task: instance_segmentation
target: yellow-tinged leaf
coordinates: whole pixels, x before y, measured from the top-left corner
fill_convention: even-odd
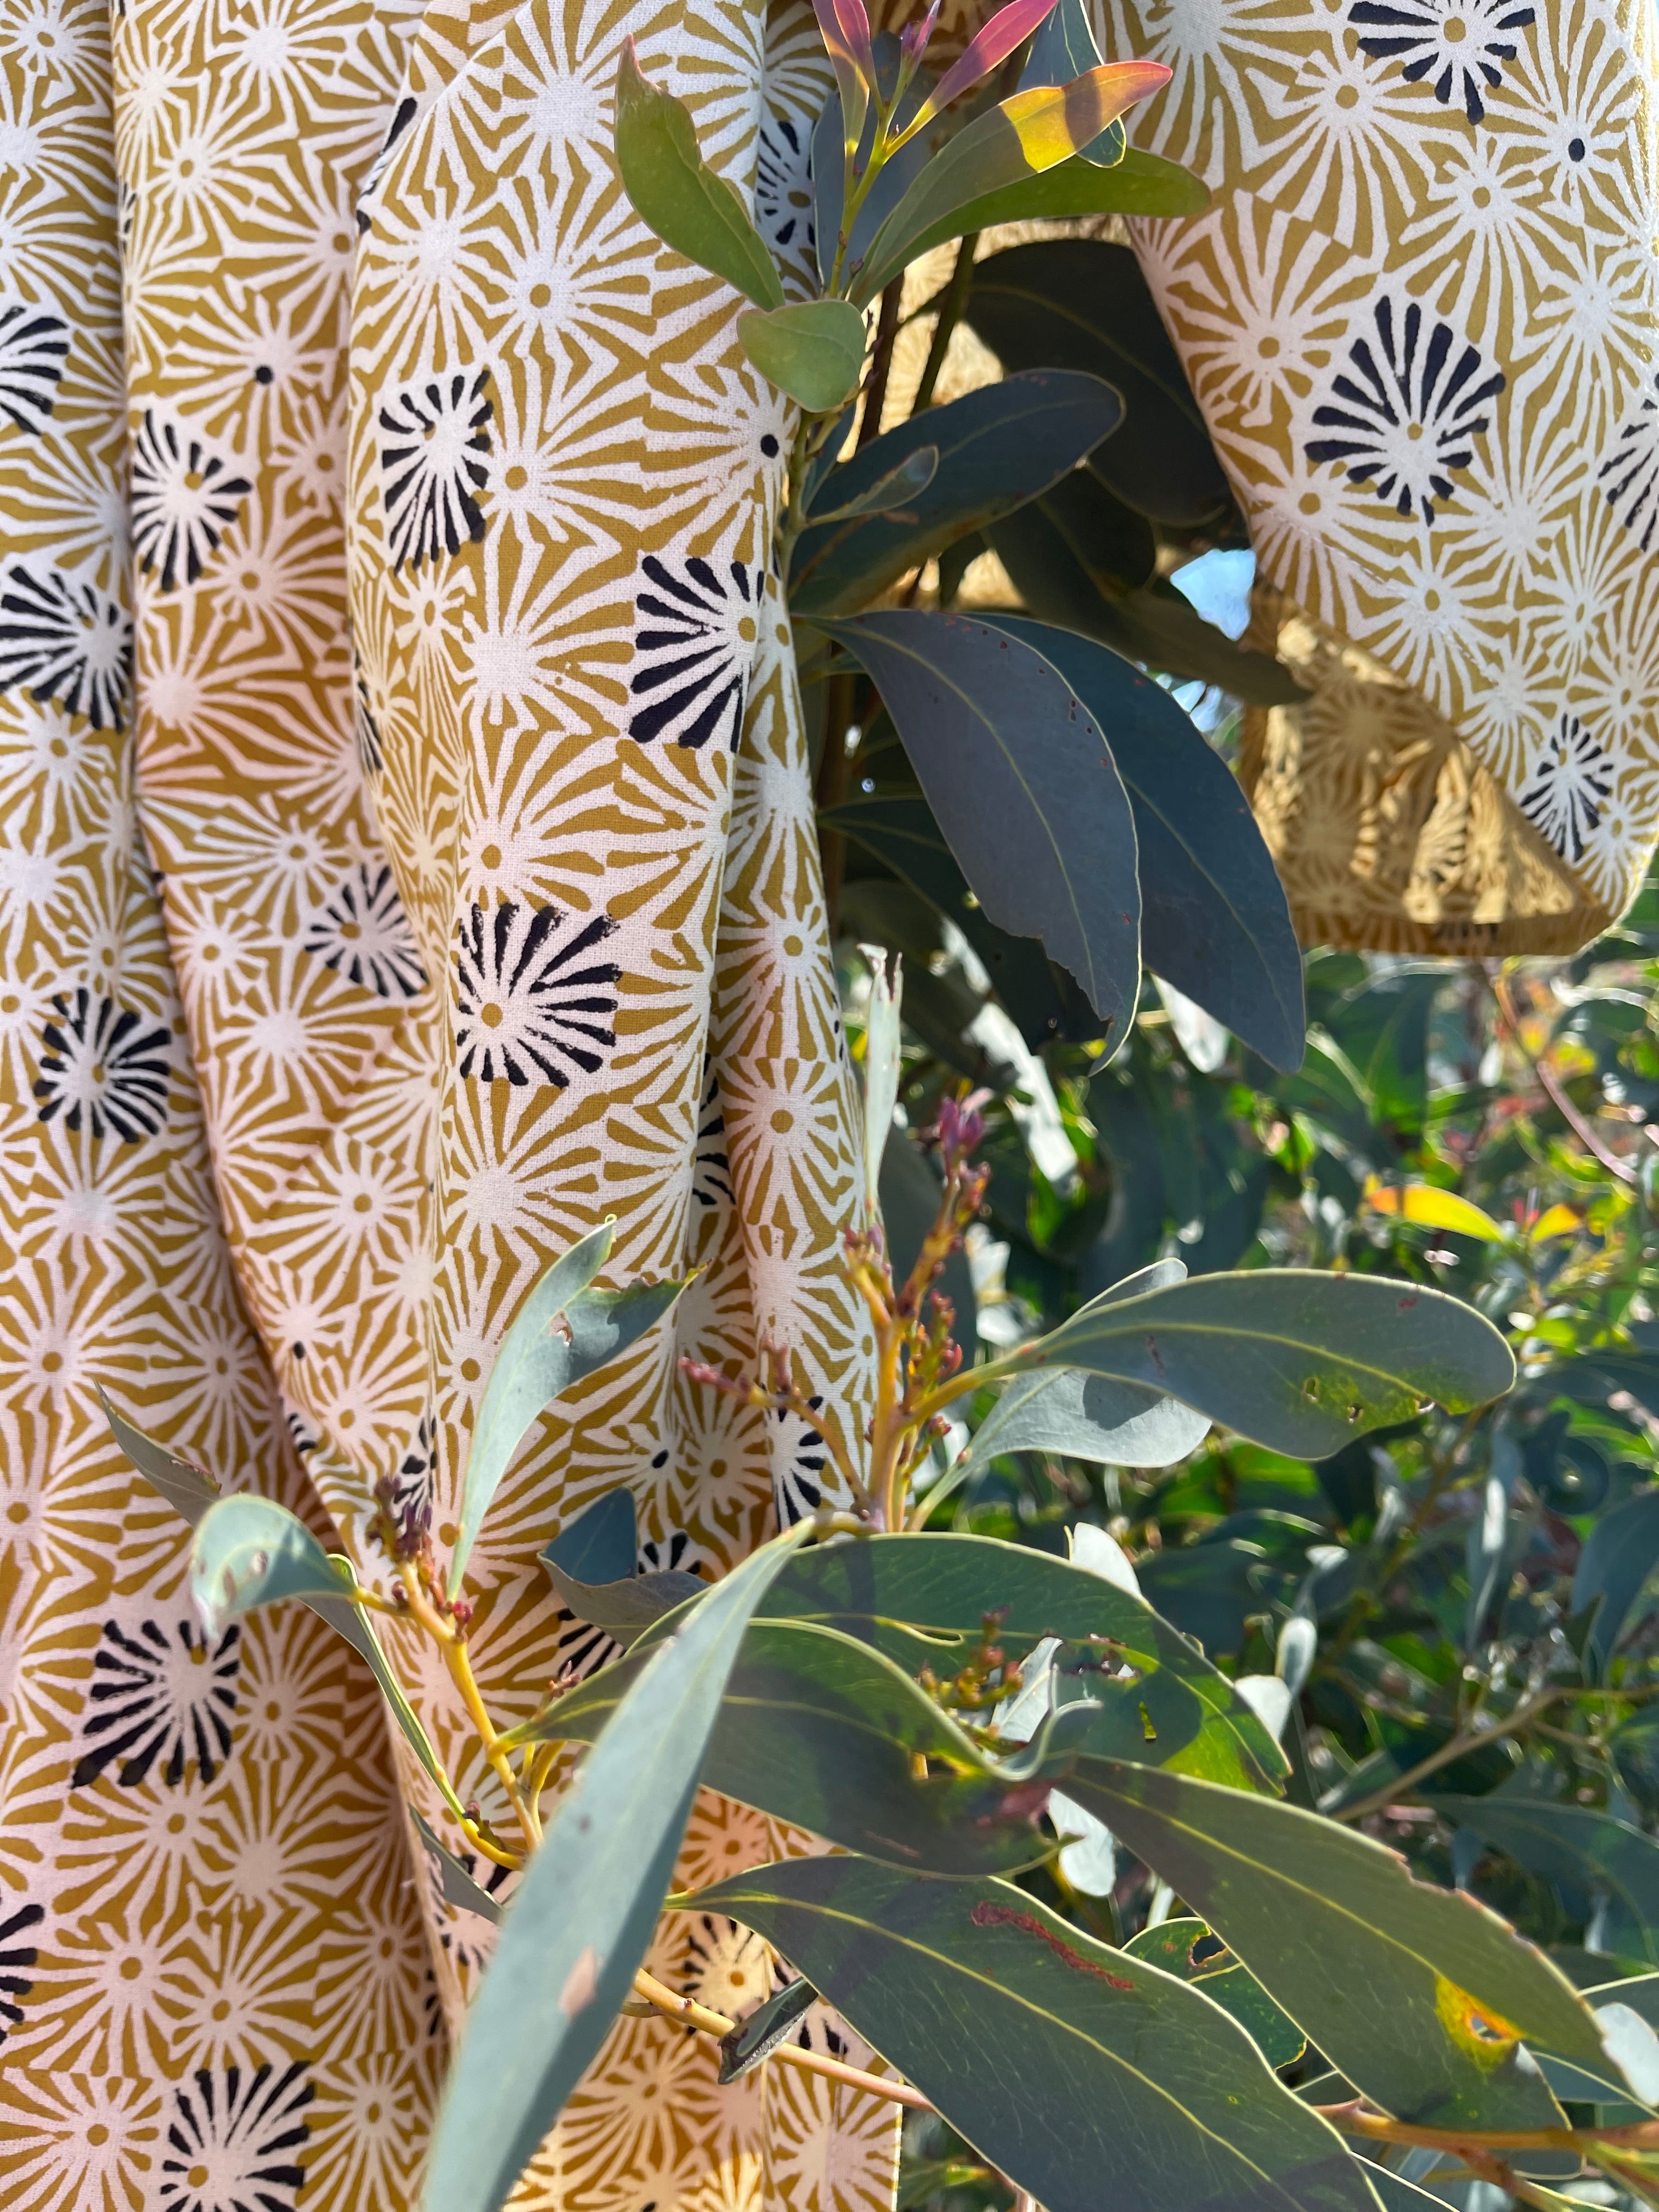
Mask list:
[[[1530,1236],[1534,1241],[1576,1232],[1582,1225],[1582,1218],[1571,1206],[1559,1202],[1548,1208],[1532,1226]]]
[[[1499,1240],[1503,1233],[1500,1224],[1478,1206],[1455,1194],[1423,1182],[1387,1187],[1373,1177],[1364,1187],[1364,1201],[1374,1212],[1420,1225],[1492,1242]]]

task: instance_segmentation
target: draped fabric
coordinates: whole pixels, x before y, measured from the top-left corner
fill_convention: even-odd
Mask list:
[[[1103,0],[1107,52],[1141,52],[1171,65],[1171,84],[1136,118],[1135,142],[1194,167],[1213,189],[1212,210],[1196,220],[1133,225],[1147,272],[1246,514],[1262,575],[1254,638],[1280,648],[1313,695],[1305,705],[1251,714],[1242,763],[1307,942],[1483,955],[1573,950],[1601,930],[1638,887],[1659,829],[1659,392],[1653,349],[1659,299],[1650,0]]]
[[[516,1719],[606,1647],[551,1602],[535,1552],[605,1489],[633,1489],[644,1564],[720,1571],[831,1491],[817,1437],[680,1380],[677,1353],[735,1369],[777,1340],[851,1437],[870,1398],[871,1339],[834,1264],[861,1183],[812,821],[800,699],[770,544],[791,419],[736,349],[726,290],[657,246],[629,209],[609,156],[609,97],[623,38],[693,111],[703,148],[799,261],[805,137],[829,82],[810,14],[650,0],[616,9],[158,0],[14,4],[0,18],[0,743],[4,1062],[4,1848],[0,1850],[0,2132],[9,2204],[193,2212],[410,2205],[445,2058],[489,1931],[441,1902],[405,1814],[446,1819],[349,1649],[287,1607],[205,1643],[183,1584],[182,1529],[113,1450],[93,1389],[221,1480],[284,1498],[388,1590],[368,1522],[380,1479],[453,1541],[468,1432],[495,1346],[546,1260],[614,1216],[609,1284],[699,1272],[672,1322],[550,1414],[517,1461],[471,1557],[475,1666],[497,1716]],[[525,2185],[526,2203],[872,2211],[891,2198],[893,2108],[774,2068],[721,2091],[706,2042],[622,2021]],[[740,2013],[771,1985],[765,1948],[726,1923],[675,1917],[653,1956],[670,1983]],[[430,1650],[392,1625],[386,1641],[462,1795],[503,1814]],[[803,1843],[712,1798],[696,1809],[678,1877],[692,1885]],[[870,2058],[817,2008],[803,2033]]]

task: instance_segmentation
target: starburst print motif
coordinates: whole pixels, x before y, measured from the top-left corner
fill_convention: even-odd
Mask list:
[[[74,1132],[87,1125],[94,1139],[111,1132],[124,1141],[136,1141],[155,1132],[165,1121],[173,1037],[167,1025],[146,1027],[141,1015],[109,997],[95,997],[82,987],[72,995],[53,996],[54,1018],[44,1024],[40,1078],[33,1085],[42,1122],[62,1115],[64,1125]]]
[[[380,411],[382,478],[394,573],[444,552],[455,555],[464,542],[482,543],[487,526],[476,496],[489,483],[484,459],[492,450],[488,426],[495,410],[487,392],[491,373],[487,367],[471,375],[460,372],[409,386]]]
[[[1442,321],[1427,325],[1419,304],[1410,301],[1401,315],[1386,295],[1373,308],[1376,343],[1362,336],[1348,349],[1354,374],[1339,373],[1333,380],[1332,399],[1314,410],[1314,422],[1340,434],[1307,444],[1310,460],[1340,464],[1355,484],[1372,483],[1378,496],[1406,517],[1417,513],[1426,526],[1434,521],[1434,501],[1452,497],[1451,473],[1471,465],[1474,439],[1489,428],[1486,404],[1504,390],[1506,379],[1498,370],[1482,376],[1482,356]]]
[[[131,618],[118,602],[85,580],[16,562],[0,580],[0,689],[25,688],[39,704],[55,700],[70,714],[83,714],[95,729],[119,730],[131,679],[133,649]]]
[[[653,553],[641,564],[645,580],[636,593],[641,624],[635,636],[635,664],[629,687],[635,702],[628,734],[642,744],[666,735],[681,746],[696,749],[719,735],[735,749],[740,734],[745,689],[757,634],[757,613],[762,574],[735,561],[723,565],[726,575],[702,557],[692,556],[672,566]]]
[[[573,1068],[591,1075],[616,1042],[611,1022],[617,1007],[617,965],[589,957],[615,928],[609,916],[600,914],[567,933],[566,918],[557,908],[506,902],[490,909],[475,904],[458,931],[456,1038],[459,1075],[484,1082],[505,1080],[517,1086],[541,1083],[566,1087]]]
[[[559,1628],[556,1674],[570,1680],[583,1679],[617,1656],[622,1648],[606,1630],[579,1620],[568,1607],[561,1607],[557,1615]],[[641,1575],[671,1571],[697,1572],[705,1563],[686,1531],[676,1530],[662,1540],[645,1539],[637,1547],[635,1572]],[[663,1453],[653,1464],[659,1467],[667,1462]]]
[[[826,1487],[824,1474],[827,1448],[821,1435],[799,1416],[786,1408],[774,1411],[783,1437],[782,1450],[774,1450],[774,1500],[780,1528],[788,1528],[816,1511],[823,1502]],[[815,1412],[822,1408],[822,1395],[814,1395],[807,1401]]]
[[[1565,709],[1520,794],[1521,809],[1559,855],[1577,864],[1583,858],[1589,835],[1598,827],[1602,811],[1614,789],[1614,767],[1610,754],[1577,716]]]
[[[721,1915],[697,1914],[692,1923],[679,1978],[682,1994],[695,2002],[733,2018],[743,2019],[769,1995],[773,1973],[768,1946],[762,1938]]]
[[[336,887],[321,912],[313,917],[304,939],[304,950],[323,959],[325,965],[384,999],[413,999],[424,988],[427,978],[389,864],[375,866],[360,864]]]
[[[84,1748],[71,1773],[73,1788],[90,1784],[118,1759],[118,1782],[127,1787],[142,1784],[158,1764],[161,1780],[176,1786],[193,1759],[202,1782],[211,1781],[231,1752],[240,1659],[240,1630],[234,1623],[210,1648],[191,1620],[179,1620],[170,1637],[155,1620],[145,1620],[134,1637],[107,1621],[94,1661],[94,1677],[82,1734]]]
[[[278,2075],[269,2062],[250,2073],[233,2063],[220,2074],[199,2069],[190,2087],[179,2087],[161,2166],[158,2212],[291,2212],[306,2177],[298,2158],[310,2134],[303,2112],[315,2093],[304,2079],[304,2062],[295,2062]]]
[[[251,489],[250,482],[205,444],[147,409],[136,441],[132,458],[131,513],[134,548],[141,568],[147,574],[159,568],[161,589],[169,592],[181,580],[193,584],[200,578],[207,558],[237,518],[240,505]]]
[[[814,253],[812,199],[807,173],[806,131],[793,117],[774,112],[763,119],[758,136],[756,176],[756,217],[757,228],[773,250],[811,267]]]
[[[366,780],[380,774],[384,767],[384,747],[380,726],[365,673],[354,651],[353,733],[360,765]]]
[[[717,1073],[711,1060],[705,1061],[704,1079],[699,1104],[691,1196],[696,1205],[711,1211],[732,1201],[724,1119]]]
[[[435,1449],[434,1424],[430,1414],[422,1416],[393,1477],[392,1516],[403,1525],[415,1528],[429,1526],[432,1514]]]
[[[53,410],[58,384],[70,349],[68,324],[59,317],[26,302],[14,300],[0,303],[0,410],[24,432],[39,434]]]
[[[1401,76],[1410,83],[1430,78],[1437,100],[1447,106],[1457,93],[1471,125],[1485,120],[1485,92],[1497,88],[1502,79],[1500,64],[1514,60],[1518,51],[1514,34],[1534,23],[1534,8],[1509,0],[1354,0],[1348,20],[1358,31],[1361,50],[1375,59],[1402,58]]]
[[[26,1939],[46,1918],[43,1906],[31,1902],[0,1919],[0,2045],[23,2018],[21,2002],[33,1986],[27,1971],[37,1963],[38,1947]]]
[[[1659,499],[1656,499],[1656,486],[1659,484],[1659,371],[1650,377],[1632,413],[1621,428],[1613,452],[1601,463],[1596,473],[1608,502],[1622,526],[1636,538],[1644,553],[1651,550],[1659,521]]]

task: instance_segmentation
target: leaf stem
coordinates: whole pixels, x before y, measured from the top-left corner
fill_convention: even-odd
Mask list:
[[[1522,1703],[1507,1718],[1481,1730],[1466,1729],[1455,1732],[1447,1743],[1402,1774],[1351,1805],[1334,1810],[1329,1817],[1342,1822],[1356,1821],[1380,1810],[1417,1787],[1421,1781],[1476,1748],[1522,1731],[1544,1710],[1565,1693],[1553,1686]]]
[[[775,2060],[899,2105],[931,2112],[935,2109],[921,2093],[903,2082],[873,2075],[787,2041],[770,2051],[767,2063]],[[642,1968],[635,1975],[633,1985],[636,1994],[666,2016],[711,2037],[723,2039],[732,2033],[738,2023],[686,1996],[678,1995]]]
[[[1490,977],[1492,993],[1504,1026],[1547,1097],[1595,1159],[1620,1182],[1633,1187],[1638,1182],[1638,1173],[1630,1164],[1604,1145],[1541,1057],[1534,1055],[1523,1039],[1520,1018],[1510,994],[1507,979],[1499,972]]]
[[[1659,2118],[1610,2128],[1575,2128],[1477,2131],[1432,2128],[1401,2121],[1369,2109],[1357,2098],[1345,2105],[1316,2106],[1312,2109],[1340,2132],[1371,2140],[1411,2147],[1438,2149],[1468,2160],[1506,2150],[1577,2150],[1595,2155],[1598,2149],[1659,2152]]]

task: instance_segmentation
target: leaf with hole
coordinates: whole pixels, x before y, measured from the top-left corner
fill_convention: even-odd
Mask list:
[[[1121,421],[1122,405],[1110,387],[1097,378],[1049,374],[1040,369],[970,392],[900,424],[830,471],[817,496],[839,510],[855,507],[916,454],[931,446],[938,461],[928,480],[901,509],[857,514],[842,521],[813,520],[797,541],[791,561],[788,599],[795,614],[813,619],[866,607],[899,577],[1068,474]]]
[[[956,615],[896,610],[820,624],[854,656],[876,684],[950,847],[990,920],[1012,934],[1039,937],[1049,956],[1073,975],[1097,1014],[1120,1037],[1134,1009],[1140,987],[1139,905],[1133,816],[1105,740],[1087,707],[1046,658],[1006,633]]]
[[[800,302],[768,310],[750,309],[737,318],[738,338],[749,362],[768,380],[810,413],[832,413],[857,387],[862,369],[866,334],[863,315],[842,301],[830,299]]]
[[[1048,1335],[1006,1356],[997,1365],[1007,1373],[1068,1364],[1161,1391],[1288,1457],[1328,1457],[1363,1431],[1413,1419],[1427,1401],[1464,1413],[1504,1395],[1515,1379],[1514,1358],[1502,1336],[1473,1308],[1450,1295],[1370,1276],[1266,1268],[1194,1278],[1120,1302],[1096,1300]]]
[[[1147,965],[1281,1070],[1293,1070],[1303,1059],[1305,1033],[1302,961],[1285,893],[1245,795],[1234,775],[1170,696],[1113,651],[1043,624],[994,615],[994,624],[1042,652],[1084,702],[1109,742],[1134,816],[1141,894],[1141,950]]]
[[[1112,2198],[1140,2212],[1375,2212],[1375,2201],[1333,2130],[1277,2082],[1254,2045],[1222,2009],[1172,1976],[1097,1942],[1012,1884],[933,1881],[848,1855],[755,1868],[682,1901],[686,1909],[730,1915],[780,1949],[860,2034],[927,2095],[948,2122],[1005,2175],[1051,2212],[1100,2212],[1103,2175],[1110,2174]]]
[[[709,1737],[752,1613],[775,1576],[810,1531],[805,1523],[750,1556],[688,1611],[678,1632],[657,1646],[586,1758],[518,1885],[496,1953],[471,2003],[464,2038],[449,2075],[429,2155],[426,2201],[449,2212],[497,2212],[607,2033],[649,1944],[689,1815]]]
[[[1224,1942],[1331,2063],[1387,2112],[1422,2124],[1527,2130],[1559,2125],[1553,2100],[1520,2046],[1522,2037],[1565,2057],[1596,2061],[1601,2042],[1590,2011],[1544,1955],[1468,1895],[1415,1882],[1398,1856],[1365,1837],[1302,1808],[1157,1770],[1087,1761],[1066,1782],[1067,1791],[1105,1822]]]
[[[1305,2035],[1200,1918],[1176,1917],[1144,1929],[1124,1946],[1126,1951],[1199,1988],[1249,2033],[1269,2065],[1277,2069],[1294,2063],[1308,2048]]]
[[[615,150],[624,189],[640,219],[666,245],[701,267],[717,274],[762,309],[781,308],[786,303],[781,283],[769,252],[733,186],[708,167],[701,155],[690,113],[678,100],[651,85],[640,70],[634,39],[624,40],[616,84]]]

